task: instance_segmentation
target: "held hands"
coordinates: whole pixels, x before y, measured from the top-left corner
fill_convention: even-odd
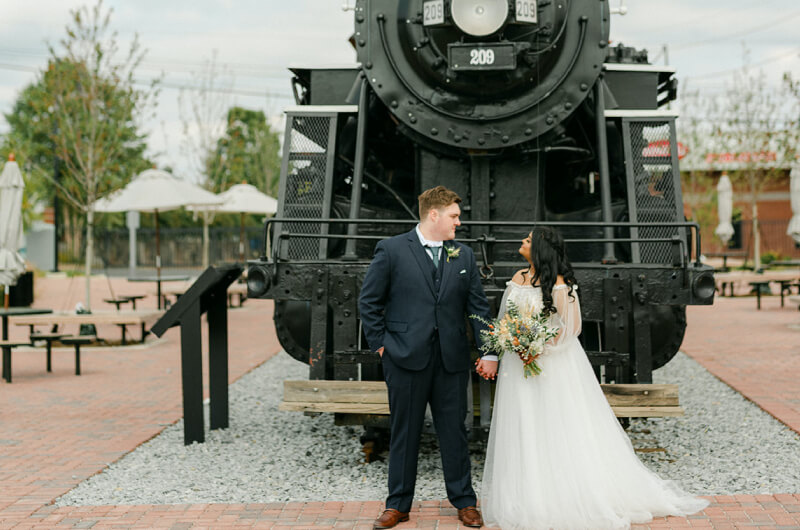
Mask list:
[[[496,379],[497,375],[498,361],[494,361],[482,359],[478,359],[475,364],[476,364],[476,372],[482,377],[487,380],[491,380]]]
[[[382,345],[377,351],[377,352],[381,358],[383,358],[382,357],[384,353],[384,348]]]

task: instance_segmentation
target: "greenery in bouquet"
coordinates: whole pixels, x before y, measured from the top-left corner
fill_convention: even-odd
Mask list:
[[[524,377],[539,375],[542,371],[536,360],[545,352],[545,344],[558,335],[559,328],[549,325],[550,315],[540,312],[535,314],[522,312],[513,302],[508,301],[506,314],[489,321],[475,314],[470,317],[486,324],[488,329],[481,330],[482,344],[479,349],[486,354],[496,354],[501,359],[507,352],[513,352],[517,354],[524,364]]]

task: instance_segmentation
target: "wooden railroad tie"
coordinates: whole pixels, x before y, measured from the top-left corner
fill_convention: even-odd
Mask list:
[[[279,408],[283,411],[389,415],[388,396],[385,383],[380,381],[286,380],[284,384],[284,398]],[[678,402],[678,385],[670,384],[601,384],[603,391],[616,416],[622,418],[683,416],[684,412]]]

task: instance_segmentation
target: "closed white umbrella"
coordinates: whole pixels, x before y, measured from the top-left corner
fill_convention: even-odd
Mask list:
[[[11,154],[0,175],[0,285],[4,285],[4,299],[3,306],[7,308],[9,304],[9,285],[16,285],[17,279],[25,270],[24,261],[18,252],[22,244],[23,229],[22,224],[22,198],[24,183],[20,169]]]
[[[790,197],[793,216],[789,223],[786,234],[793,238],[795,242],[800,243],[800,166],[795,165],[790,172]]]
[[[219,213],[240,213],[240,236],[239,247],[240,261],[244,262],[244,214],[272,215],[277,212],[277,200],[259,190],[255,186],[246,183],[242,183],[233,186],[217,196],[224,201],[221,205],[212,207],[213,211]],[[200,211],[207,208],[189,208]]]
[[[715,233],[720,239],[725,246],[734,234],[734,229],[731,223],[732,218],[733,200],[733,193],[731,183],[727,174],[723,173],[717,186],[718,197],[718,205],[717,203],[719,223],[715,230]]]
[[[155,214],[156,242],[156,262],[157,276],[161,277],[160,239],[159,230],[158,213],[183,207],[220,205],[222,201],[218,196],[192,183],[177,178],[168,172],[156,169],[149,169],[142,172],[123,188],[106,198],[98,200],[95,204],[95,210],[101,212],[118,212],[129,211],[150,212]]]

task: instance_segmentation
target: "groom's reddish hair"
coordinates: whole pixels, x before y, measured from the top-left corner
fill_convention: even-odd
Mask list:
[[[437,186],[427,190],[418,196],[419,212],[420,221],[425,218],[430,210],[445,208],[455,203],[461,203],[462,199],[454,191],[450,190],[443,186]]]

